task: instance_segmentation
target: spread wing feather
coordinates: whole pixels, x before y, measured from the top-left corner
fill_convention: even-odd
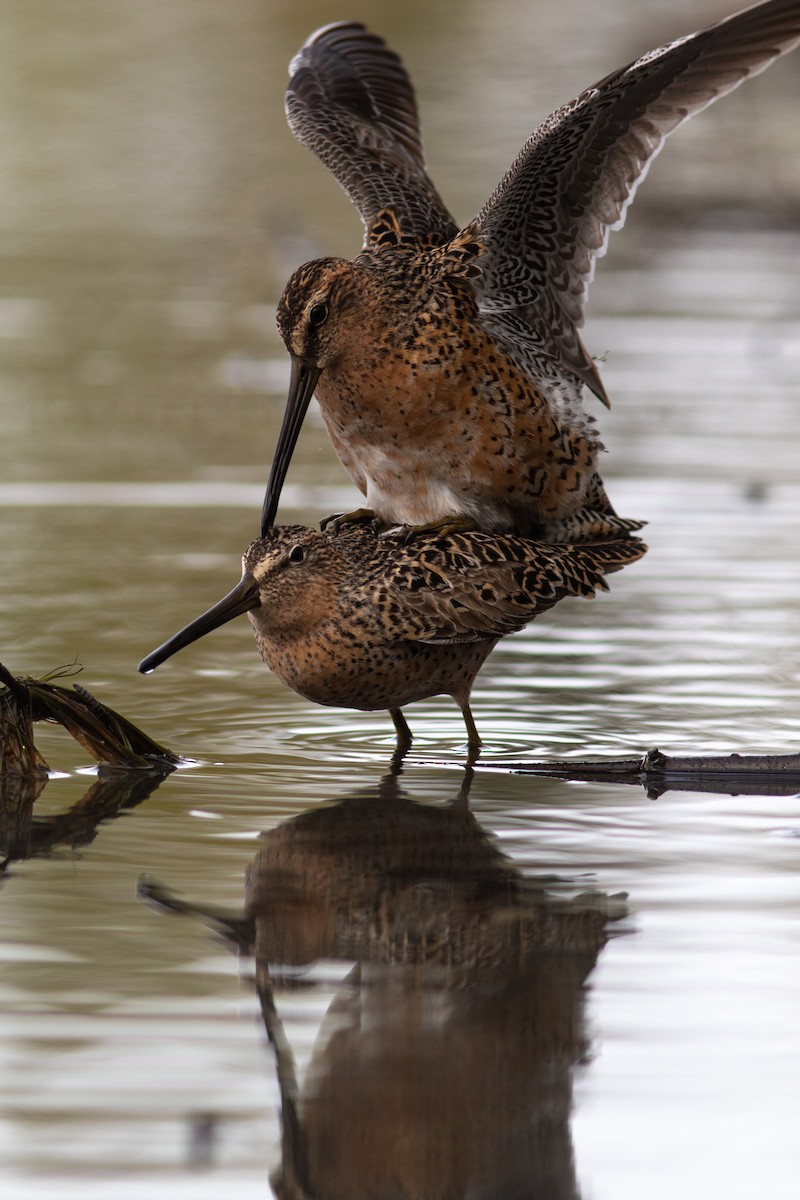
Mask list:
[[[459,230],[426,172],[417,107],[413,89],[400,58],[379,38],[357,22],[341,22],[321,28],[308,39],[290,65],[290,81],[286,96],[286,112],[289,125],[296,138],[322,160],[359,210],[367,238],[378,214],[387,208],[395,214],[406,236],[421,243],[445,243]]]
[[[718,23],[647,54],[596,84],[549,116],[531,136],[476,219],[485,252],[480,261],[482,276],[478,283],[480,305],[496,326],[524,323],[533,329],[536,342],[606,400],[597,372],[578,335],[596,259],[605,252],[609,231],[621,227],[636,189],[667,136],[683,122],[800,43],[800,3],[796,0],[771,0],[738,13]]]

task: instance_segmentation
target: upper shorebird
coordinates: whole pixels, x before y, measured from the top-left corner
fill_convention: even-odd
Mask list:
[[[144,659],[138,669],[148,673],[177,651],[240,614],[248,613],[263,661],[286,684],[302,696],[324,705],[390,711],[401,749],[409,745],[412,737],[400,709],[406,704],[440,694],[451,694],[462,710],[472,751],[481,744],[468,702],[472,684],[485,659],[502,636],[517,630],[567,596],[591,596],[606,588],[604,576],[642,557],[647,547],[634,536],[579,546],[547,545],[515,537],[482,533],[420,534],[409,547],[401,536],[377,536],[372,529],[351,523],[335,535],[297,526],[273,527],[244,552],[242,579],[228,595]]]
[[[414,92],[400,60],[380,39],[355,22],[328,25],[311,36],[291,64],[286,106],[290,129],[329,168],[359,211],[365,230],[363,249],[354,261],[323,257],[296,270],[278,305],[278,328],[293,361],[290,389],[262,512],[262,533],[272,524],[288,466],[309,400],[315,391],[333,447],[373,514],[382,522],[506,531],[553,541],[618,535],[640,525],[616,517],[596,468],[600,442],[580,399],[584,383],[607,404],[600,376],[578,333],[596,257],[605,252],[608,231],[621,226],[634,191],[667,136],[688,118],[800,43],[799,0],[770,0],[645,55],[607,77],[552,113],[530,137],[476,218],[460,230],[426,173]]]

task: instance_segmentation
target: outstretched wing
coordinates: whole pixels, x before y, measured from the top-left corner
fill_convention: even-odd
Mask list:
[[[387,208],[393,212],[407,238],[424,243],[442,244],[459,230],[426,173],[417,108],[413,89],[400,58],[360,23],[342,22],[320,28],[308,39],[290,65],[290,81],[286,96],[286,110],[289,126],[298,140],[320,158],[346,192],[358,210],[365,228],[365,244],[377,215]]]
[[[499,637],[518,630],[566,596],[592,597],[597,590],[606,590],[605,576],[641,558],[648,548],[637,537],[579,546],[551,546],[515,537],[474,533],[450,535],[426,541],[421,547],[412,542],[407,551],[397,555],[381,586],[384,593],[375,604],[391,621],[394,633],[403,628],[407,639],[434,644],[466,642]]]
[[[552,114],[534,132],[476,219],[485,252],[481,260],[482,280],[478,282],[481,309],[490,315],[488,324],[511,338],[521,322],[531,328],[536,343],[579,377],[605,401],[605,394],[594,366],[578,336],[596,258],[605,252],[609,230],[623,226],[627,206],[664,140],[683,122],[800,43],[800,3],[796,0],[770,0],[652,52],[612,74]]]

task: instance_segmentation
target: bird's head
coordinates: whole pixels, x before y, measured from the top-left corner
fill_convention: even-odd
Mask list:
[[[330,616],[336,601],[336,591],[346,561],[334,538],[318,531],[299,526],[278,526],[269,530],[266,536],[251,543],[242,559],[243,577],[228,594],[146,657],[139,665],[140,673],[149,673],[178,651],[242,614],[249,613],[258,638],[287,637],[309,635]]]
[[[299,268],[288,281],[277,307],[277,329],[291,357],[291,378],[284,416],[275,451],[262,512],[261,530],[263,536],[274,522],[282,487],[307,409],[320,375],[344,353],[358,335],[359,313],[364,311],[367,275],[356,263],[334,258],[324,258],[309,262]]]

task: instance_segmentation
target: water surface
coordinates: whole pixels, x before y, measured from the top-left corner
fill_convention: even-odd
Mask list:
[[[656,165],[594,286],[586,344],[607,356],[603,374],[614,408],[601,414],[610,494],[621,513],[647,519],[650,553],[593,602],[568,601],[496,650],[475,685],[474,714],[487,745],[463,811],[465,736],[456,706],[442,697],[408,710],[416,741],[398,782],[387,781],[393,738],[388,716],[319,708],[286,691],[259,663],[246,621],[227,626],[145,679],[134,672],[138,659],[236,582],[240,552],[254,534],[289,375],[272,310],[287,272],[310,253],[356,251],[358,222],[336,187],[283,128],[285,63],[312,27],[344,15],[319,5],[80,2],[7,5],[1,21],[15,64],[5,80],[0,311],[0,661],[21,675],[80,661],[88,689],[192,761],[146,796],[102,797],[108,819],[93,825],[91,762],[60,730],[41,730],[41,747],[56,772],[36,804],[39,855],[11,866],[0,895],[0,1033],[2,1188],[11,1197],[269,1195],[268,1173],[297,1172],[304,1137],[317,1193],[357,1195],[372,1179],[362,1132],[382,1157],[392,1128],[405,1127],[421,1194],[519,1195],[548,1163],[551,1194],[626,1197],[794,1195],[797,1180],[799,797],[666,792],[536,778],[508,768],[524,760],[631,757],[655,745],[669,753],[788,753],[799,746],[800,338],[798,199],[797,61],[781,64],[677,134]],[[539,116],[612,66],[699,22],[695,5],[676,4],[674,23],[620,0],[589,20],[579,5],[362,5],[357,12],[402,50],[420,90],[432,172],[460,217],[475,212]],[[312,413],[293,466],[281,516],[306,523],[356,501]],[[260,914],[258,954],[240,960],[202,919],[161,913],[136,897],[144,873],[196,903],[239,914],[247,901]],[[294,1058],[303,1136],[282,1141],[278,1111],[291,1095],[292,1071],[268,1049],[254,970]],[[347,1158],[361,1167],[355,1180],[335,1173]]]

